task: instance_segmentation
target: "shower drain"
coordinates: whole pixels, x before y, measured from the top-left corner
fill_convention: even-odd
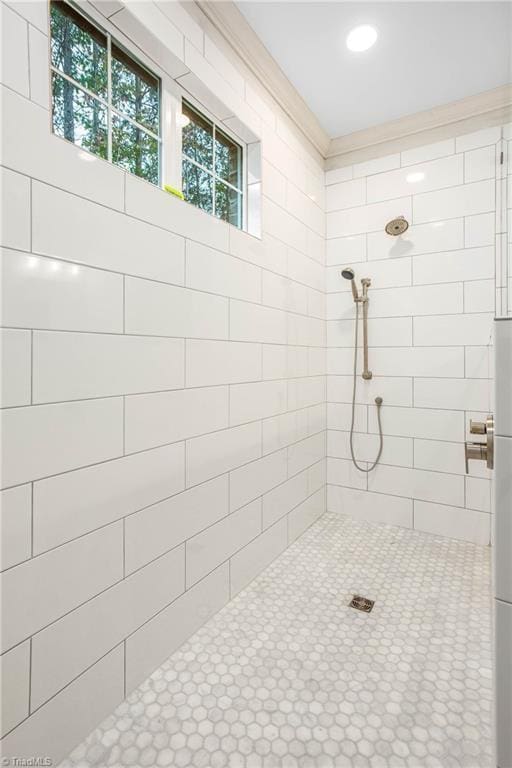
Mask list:
[[[369,599],[359,595],[354,595],[350,603],[349,602],[349,607],[368,613],[371,612],[375,601]]]

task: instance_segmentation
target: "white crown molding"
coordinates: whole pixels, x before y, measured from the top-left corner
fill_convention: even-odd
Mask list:
[[[366,129],[332,139],[326,157],[326,169],[332,169],[410,148],[442,140],[473,131],[486,126],[502,124],[512,120],[512,85],[507,85],[424,111],[410,115]]]
[[[298,129],[323,157],[327,155],[330,144],[330,138],[320,124],[317,118],[292,84],[232,0],[196,0],[196,4],[210,22],[222,36],[226,42],[242,60],[276,103],[281,107]]]

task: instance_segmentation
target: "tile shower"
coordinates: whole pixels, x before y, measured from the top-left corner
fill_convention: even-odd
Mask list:
[[[204,81],[231,114],[261,138],[261,239],[249,236],[103,161],[90,162],[49,131],[46,4],[1,2],[2,22],[10,53],[2,74],[2,105],[9,117],[2,138],[2,535],[2,754],[47,757],[62,765],[333,766],[492,766],[490,597],[491,475],[479,462],[464,476],[464,440],[469,438],[469,422],[493,410],[493,318],[507,313],[506,192],[499,158],[511,140],[510,127],[492,126],[325,171],[323,158],[242,65],[236,74],[218,35],[176,4],[152,4],[174,33],[167,41],[176,76]],[[348,460],[353,311],[349,284],[339,276],[346,265],[372,280],[369,312],[370,382],[358,381],[355,450],[360,461],[370,462],[376,451],[375,395],[383,396],[384,449],[381,463],[367,479]],[[385,223],[402,214],[412,225],[400,241],[384,234]],[[357,592],[377,602],[367,616],[346,607]]]

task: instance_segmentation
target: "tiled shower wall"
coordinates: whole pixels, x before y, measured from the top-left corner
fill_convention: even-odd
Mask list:
[[[301,142],[282,112],[259,93],[239,62],[229,62],[209,34],[177,2],[151,7],[188,69],[207,81],[262,140],[262,241],[249,236],[50,134],[46,2],[3,4],[3,83],[2,212],[3,344],[2,577],[3,748],[5,755],[62,757],[140,681],[289,544],[325,509],[325,373],[323,160]]]
[[[326,173],[327,244],[328,446],[328,510],[345,512],[360,518],[391,523],[486,544],[491,536],[490,473],[480,462],[470,462],[470,474],[465,477],[464,440],[469,438],[469,418],[483,418],[492,408],[492,327],[496,300],[502,293],[495,291],[495,235],[498,231],[496,202],[497,178],[500,174],[501,128],[495,127]],[[374,378],[367,382],[358,377],[354,448],[359,460],[370,463],[378,449],[375,396],[383,396],[382,419],[385,444],[380,465],[367,477],[351,465],[349,447],[354,326],[354,308],[349,283],[339,276],[341,266],[353,265],[358,278],[371,277],[369,316],[369,365]],[[402,214],[412,225],[403,236],[395,239],[384,232],[385,223]],[[359,352],[358,375],[362,370],[362,356]]]

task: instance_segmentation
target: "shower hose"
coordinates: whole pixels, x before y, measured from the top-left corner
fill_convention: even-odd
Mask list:
[[[353,463],[356,468],[362,472],[369,473],[376,467],[381,457],[383,446],[383,439],[381,419],[381,415],[382,397],[376,397],[375,401],[377,409],[377,414],[379,433],[379,447],[377,455],[372,464],[366,468],[359,465],[355,456],[353,442],[355,415],[356,388],[357,384],[357,366],[358,344],[359,308],[359,303],[355,302],[356,313],[355,322],[354,360],[353,375],[352,406],[350,434],[350,450]]]

